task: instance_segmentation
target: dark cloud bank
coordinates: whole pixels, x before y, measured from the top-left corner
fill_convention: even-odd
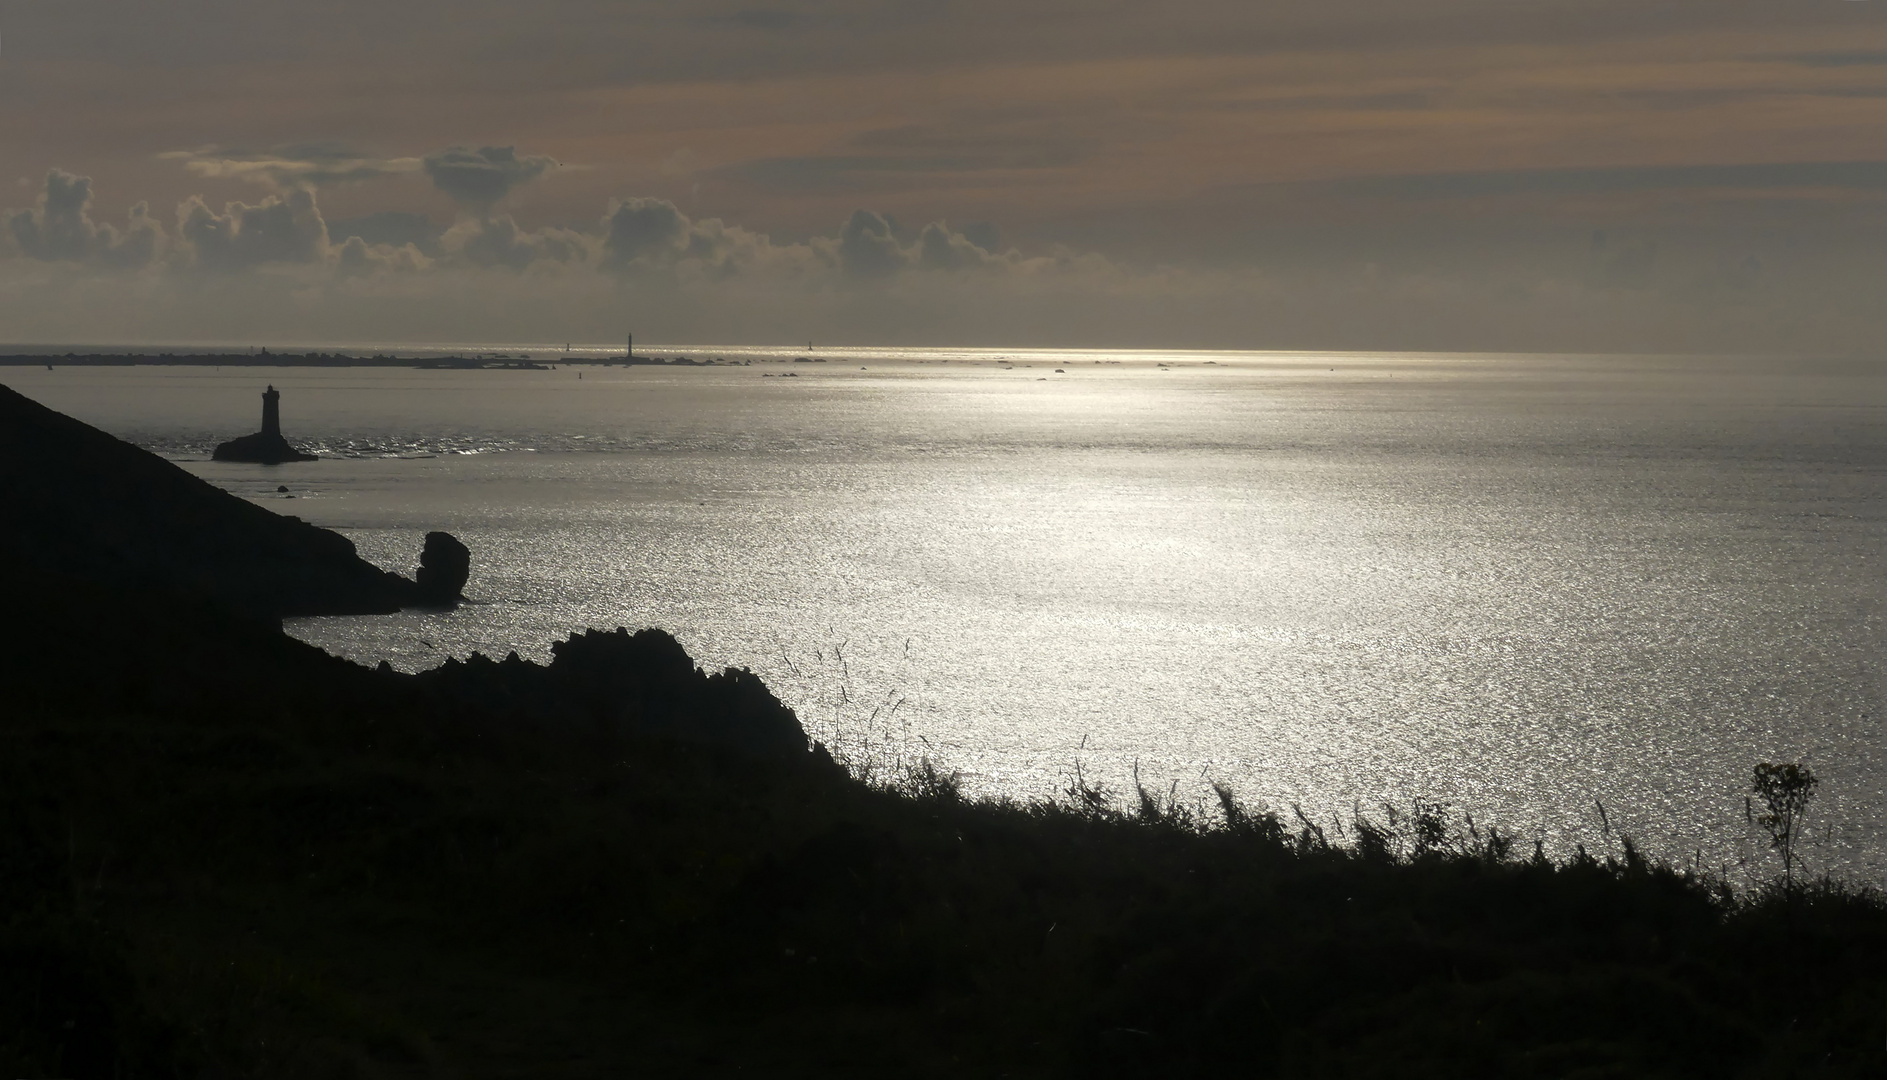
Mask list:
[[[518,156],[513,146],[472,148],[455,147],[424,157],[423,167],[434,186],[461,203],[473,207],[488,208],[500,201],[515,188],[538,178],[557,164],[553,159],[541,156]]]
[[[23,338],[80,341],[100,336],[186,338],[611,340],[631,321],[643,335],[677,340],[783,340],[1147,347],[1658,350],[1663,351],[1844,350],[1868,348],[1886,328],[1867,284],[1886,270],[1875,231],[1851,230],[1848,241],[1769,249],[1731,237],[1569,227],[1516,239],[1438,218],[1415,244],[1354,231],[1325,251],[1260,237],[1242,262],[1138,264],[1051,246],[1032,253],[1002,245],[994,225],[911,224],[861,207],[829,233],[787,243],[720,218],[691,216],[666,198],[615,198],[589,223],[525,226],[502,208],[507,196],[557,170],[553,160],[503,147],[456,148],[409,160],[344,153],[192,154],[192,171],[277,187],[252,202],[187,198],[166,216],[138,202],[116,223],[100,220],[89,177],[49,172],[33,205],[0,213],[0,310]],[[1864,194],[1887,187],[1887,165],[1864,161],[1611,170],[1537,170],[1370,178],[1294,189],[1349,198],[1475,204],[1476,199],[1673,191],[1757,194],[1830,187]],[[327,221],[314,186],[317,162],[348,163],[318,182],[346,183],[353,172],[422,175],[461,208],[454,223],[398,210]],[[1229,191],[1218,198],[1269,197]]]
[[[225,273],[272,265],[287,267],[330,264],[414,270],[442,267],[501,268],[523,273],[541,265],[586,267],[600,273],[625,276],[687,268],[720,276],[788,264],[802,271],[824,270],[851,280],[886,279],[908,269],[1008,269],[1029,264],[1018,254],[992,251],[997,233],[985,223],[962,232],[933,221],[913,237],[898,235],[894,219],[861,209],[831,238],[777,246],[766,236],[712,218],[694,221],[669,200],[636,196],[612,201],[599,222],[586,226],[525,228],[497,208],[509,194],[558,167],[552,158],[491,147],[452,147],[417,160],[426,178],[464,211],[456,224],[443,228],[424,214],[390,211],[329,223],[317,204],[315,184],[404,171],[398,161],[377,162],[335,149],[318,155],[293,147],[261,154],[228,155],[212,151],[171,154],[199,174],[292,185],[255,203],[230,201],[219,211],[195,195],[176,207],[175,224],[166,228],[139,202],[122,229],[93,220],[91,179],[56,170],[46,177],[35,207],[6,212],[4,219],[16,256],[43,263],[126,269],[153,268]],[[320,161],[347,161],[346,171],[321,171]]]

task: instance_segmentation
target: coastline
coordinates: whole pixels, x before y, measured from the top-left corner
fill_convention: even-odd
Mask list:
[[[334,653],[414,671],[450,655],[537,656],[572,627],[661,624],[710,665],[750,666],[804,715],[829,721],[839,674],[801,681],[780,654],[811,673],[819,650],[845,640],[859,723],[892,688],[909,698],[897,717],[947,752],[977,795],[1050,793],[1077,750],[1092,774],[1119,786],[1132,771],[1210,799],[1202,774],[1319,817],[1419,791],[1529,834],[1542,830],[1555,857],[1597,827],[1592,795],[1620,810],[1650,849],[1734,868],[1754,853],[1715,825],[1740,817],[1742,775],[1752,761],[1803,755],[1823,773],[1834,832],[1821,864],[1854,880],[1883,881],[1872,677],[1849,672],[1870,644],[1844,598],[1879,595],[1867,572],[1877,445],[1861,410],[1764,413],[1759,426],[1727,411],[1655,432],[1622,425],[1614,438],[1562,442],[1588,460],[1565,463],[1558,436],[1622,414],[1575,403],[1546,421],[1477,406],[1472,437],[1410,455],[1404,433],[1448,439],[1451,412],[1415,425],[1355,398],[1359,383],[1288,393],[1284,404],[1359,406],[1345,416],[1268,409],[1234,436],[1232,422],[1274,395],[1258,375],[1103,376],[1047,385],[949,367],[918,376],[799,364],[814,379],[765,379],[747,370],[450,373],[308,370],[286,384],[286,427],[324,461],[274,469],[184,461],[187,471],[275,510],[343,531],[376,566],[409,574],[424,532],[443,525],[480,550],[476,607],[457,614],[320,619],[309,638]],[[205,456],[218,438],[253,428],[256,370],[108,368],[20,374],[22,389],[175,460]],[[1196,407],[1207,422],[1181,430],[1239,440],[1226,450],[1141,453],[1069,406],[1102,421],[1156,393],[1146,422]],[[1780,434],[1773,452],[1722,454],[1714,443]],[[994,510],[982,528],[959,508]]]
[[[13,975],[0,990],[0,1062],[21,1075],[301,1075],[315,1066],[347,1075],[591,1075],[657,1070],[703,1075],[1333,1076],[1575,1074],[1718,1076],[1817,1068],[1829,1075],[1877,1074],[1887,1005],[1887,906],[1876,893],[1828,880],[1788,880],[1741,892],[1705,871],[1664,865],[1609,829],[1565,861],[1427,802],[1354,814],[1343,831],[1221,791],[1217,808],[1073,777],[1053,798],[966,800],[946,761],[830,761],[758,678],[731,671],[710,676],[661,631],[572,635],[549,665],[477,657],[418,675],[371,670],[299,643],[188,584],[130,583],[89,559],[50,573],[13,558],[1,672],[13,706],[0,721],[0,955]],[[29,544],[43,518],[9,526],[9,545]]]
[[[552,353],[524,354],[395,356],[379,354],[368,356],[324,352],[264,353],[130,353],[0,354],[0,367],[138,367],[142,366],[330,368],[408,368],[423,369],[542,370],[565,366],[607,367],[616,366],[745,366],[741,361],[636,355],[632,357],[570,356]]]

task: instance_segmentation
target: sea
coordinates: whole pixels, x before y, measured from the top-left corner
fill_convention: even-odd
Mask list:
[[[638,345],[638,353],[727,361],[719,366],[585,366],[612,347],[360,344],[323,350],[532,357],[544,370],[260,367],[0,367],[0,382],[138,445],[243,498],[346,534],[370,561],[410,574],[427,530],[451,531],[473,552],[467,603],[449,611],[288,620],[288,633],[352,660],[414,671],[473,653],[547,660],[552,643],[581,628],[662,627],[707,669],[751,668],[840,756],[884,779],[923,759],[960,774],[966,793],[1025,801],[1065,797],[1076,782],[1131,800],[1136,787],[1212,814],[1215,784],[1342,838],[1358,814],[1379,822],[1422,801],[1555,855],[1616,853],[1622,835],[1657,857],[1752,884],[1780,867],[1745,813],[1757,762],[1805,762],[1820,780],[1803,841],[1809,872],[1887,882],[1883,539],[1887,537],[1887,358],[1103,351]],[[270,467],[209,461],[214,443],[256,429],[267,385],[280,390],[283,431],[321,460]]]

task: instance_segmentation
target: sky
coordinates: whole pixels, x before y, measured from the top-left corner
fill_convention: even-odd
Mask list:
[[[787,343],[1177,348],[1873,353],[1887,332],[1887,0],[1272,0],[1003,0],[409,0],[396,4],[359,0],[66,0],[0,9],[0,341],[43,343],[453,341]]]

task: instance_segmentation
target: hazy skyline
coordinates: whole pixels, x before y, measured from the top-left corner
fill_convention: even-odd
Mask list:
[[[1187,3],[1151,6],[838,1],[764,6],[600,2],[384,5],[82,1],[5,13],[0,70],[1,181],[0,312],[10,341],[258,340],[612,340],[630,328],[646,340],[1279,348],[1868,351],[1887,329],[1878,283],[1887,267],[1887,34],[1875,4],[1581,3]]]

